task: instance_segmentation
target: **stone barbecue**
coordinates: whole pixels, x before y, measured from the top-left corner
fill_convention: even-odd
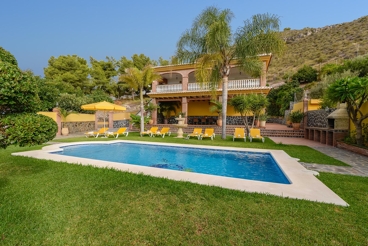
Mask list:
[[[341,103],[343,104],[340,104],[339,108],[337,109],[329,115],[327,116],[328,122],[328,128],[332,129],[341,130],[348,130],[349,128],[349,116],[347,111],[347,107],[345,103]]]

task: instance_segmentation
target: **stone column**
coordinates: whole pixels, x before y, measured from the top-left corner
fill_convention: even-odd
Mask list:
[[[53,110],[52,111],[56,113],[56,121],[58,128],[57,135],[61,135],[61,116],[59,108],[53,108]]]
[[[306,93],[303,100],[303,110],[304,116],[301,126],[301,128],[305,130],[307,126],[307,117],[308,107],[309,101],[307,95],[307,93]],[[305,136],[307,135],[305,134],[304,134]]]
[[[188,102],[187,97],[183,97],[181,103],[182,103],[181,107],[182,105],[182,112],[185,113],[186,117],[184,118],[188,118]]]
[[[113,111],[110,111],[108,112],[109,116],[109,128],[114,128],[113,125]]]
[[[153,81],[152,84],[152,92],[157,92],[157,86],[158,82],[157,81]]]
[[[151,113],[151,117],[153,121],[153,124],[157,124],[157,109],[153,110]],[[158,102],[157,101],[154,97],[151,101],[152,104],[157,105]]]
[[[98,111],[96,111],[95,114],[95,130],[98,130]]]
[[[183,91],[187,91],[188,89],[188,76],[183,76],[182,79],[182,89]]]

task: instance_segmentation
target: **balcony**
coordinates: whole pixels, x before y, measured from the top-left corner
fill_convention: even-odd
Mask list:
[[[240,89],[255,88],[260,87],[260,79],[246,79],[242,80],[229,80],[228,85],[228,89]],[[178,92],[183,91],[183,85],[181,84],[171,84],[167,85],[157,85],[156,93],[174,92]],[[196,91],[211,90],[211,83],[206,82],[208,83],[188,83],[188,91]]]

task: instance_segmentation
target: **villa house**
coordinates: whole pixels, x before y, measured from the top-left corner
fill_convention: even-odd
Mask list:
[[[218,101],[222,101],[222,89],[221,84],[215,91],[210,88],[210,83],[197,83],[195,79],[195,64],[180,64],[178,65],[159,66],[154,68],[156,72],[160,74],[163,78],[161,82],[154,81],[152,84],[152,90],[148,94],[154,104],[159,104],[163,102],[175,102],[179,106],[176,111],[176,116],[178,112],[182,112],[186,114],[188,124],[214,124],[219,116],[215,113],[211,113],[209,109],[211,106],[211,97],[215,93]],[[235,63],[231,67],[228,83],[228,99],[230,100],[233,96],[242,94],[259,93],[268,94],[271,88],[267,86],[266,75],[272,56],[271,54],[259,55],[259,58],[263,65],[262,75],[256,78],[249,76],[239,69]],[[227,110],[227,124],[233,125],[242,124],[239,116],[229,104]],[[153,124],[160,124],[164,123],[161,115],[155,110],[152,114]],[[168,123],[175,123],[174,115],[173,114]]]

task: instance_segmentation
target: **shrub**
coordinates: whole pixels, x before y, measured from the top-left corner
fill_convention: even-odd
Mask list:
[[[0,62],[0,87],[1,91],[0,96],[0,110],[1,114],[8,114],[26,112],[32,113],[39,111],[40,101],[38,95],[38,90],[36,82],[34,77],[28,74],[21,71],[17,66],[10,63],[4,62]]]
[[[94,111],[89,111],[83,110],[82,111],[81,106],[85,104],[93,103],[93,99],[85,96],[78,96],[73,94],[61,93],[58,100],[58,107],[62,108],[68,111],[71,111],[81,113],[89,113],[91,114],[96,112]]]
[[[5,134],[1,137],[3,137],[1,146],[5,148],[7,146],[12,144],[21,146],[21,147],[41,144],[51,140],[55,137],[58,129],[58,127],[55,121],[49,117],[42,115],[35,114],[29,113],[24,113],[22,114],[10,115],[6,117],[2,120],[2,124]]]

